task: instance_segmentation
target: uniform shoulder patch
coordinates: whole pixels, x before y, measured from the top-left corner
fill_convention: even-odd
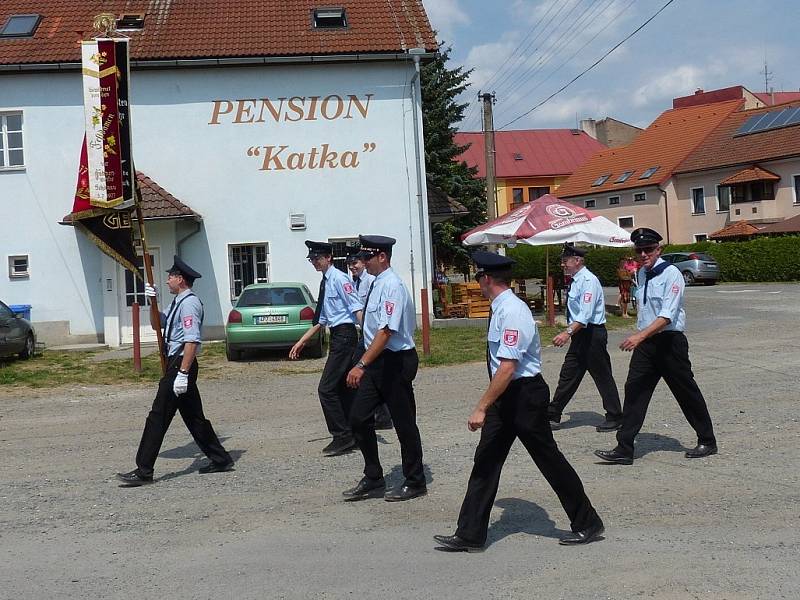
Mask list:
[[[182,321],[184,329],[188,329],[192,327],[193,323],[193,317],[192,315],[188,315],[184,317],[183,317]]]
[[[343,288],[345,292],[346,293],[350,294],[354,292],[354,286],[350,283],[344,283]]]
[[[385,310],[387,314],[387,315],[391,316],[393,314],[395,306],[395,303],[387,300],[386,302],[385,300]]]
[[[503,341],[506,346],[516,346],[518,341],[519,333],[518,335],[518,330],[505,329],[503,333]]]
[[[590,303],[592,299],[593,295],[592,292],[585,292],[583,298],[583,302],[586,303]]]
[[[679,293],[680,289],[679,285],[677,284],[673,284],[671,290],[671,291],[673,295],[677,295]]]

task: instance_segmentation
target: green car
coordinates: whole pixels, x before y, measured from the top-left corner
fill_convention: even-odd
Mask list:
[[[258,349],[290,349],[310,327],[315,313],[316,303],[307,287],[303,283],[289,282],[254,284],[245,287],[228,316],[226,327],[226,353],[228,360],[235,361],[240,359],[243,350]],[[303,357],[320,358],[324,353],[324,327],[310,340],[303,351]]]

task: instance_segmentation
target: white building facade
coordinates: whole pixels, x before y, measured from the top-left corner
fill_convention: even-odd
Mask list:
[[[327,240],[348,244],[360,234],[384,234],[397,238],[392,264],[420,304],[420,290],[432,271],[424,167],[418,75],[413,53],[355,59],[282,61],[205,66],[191,62],[160,66],[141,64],[131,74],[133,157],[137,168],[201,216],[202,221],[163,219],[147,223],[147,242],[160,281],[176,253],[204,275],[194,286],[205,305],[205,336],[219,339],[234,298],[247,283],[259,281],[300,281],[316,292],[320,276],[307,261],[304,239]],[[0,168],[0,256],[28,258],[27,276],[15,277],[11,270],[0,279],[0,298],[8,304],[31,304],[31,319],[46,342],[103,341],[112,346],[131,342],[130,305],[140,287],[75,228],[58,224],[72,207],[83,126],[81,75],[77,68],[45,72],[24,68],[20,70],[0,70],[0,116],[21,116],[24,164]],[[144,339],[152,335],[148,325],[141,326]]]

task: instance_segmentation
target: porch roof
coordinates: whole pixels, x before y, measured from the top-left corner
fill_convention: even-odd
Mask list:
[[[764,226],[760,227],[748,221],[743,220],[734,222],[727,225],[723,228],[713,233],[709,234],[709,239],[724,239],[749,237],[760,231]]]
[[[780,176],[757,165],[753,165],[743,169],[721,181],[720,185],[728,186],[738,184],[759,181],[780,181]]]

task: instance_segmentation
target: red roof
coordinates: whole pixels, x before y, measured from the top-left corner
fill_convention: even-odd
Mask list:
[[[748,237],[760,231],[764,226],[760,227],[747,221],[736,221],[709,235],[709,239],[718,239],[733,238]]]
[[[571,174],[597,152],[607,147],[580,130],[560,129],[545,129],[543,130],[521,130],[501,131],[495,132],[496,168],[496,176],[502,178],[555,176]],[[485,177],[485,161],[484,134],[480,132],[460,132],[455,135],[455,143],[460,146],[471,145],[468,149],[455,159],[478,167],[478,176]]]
[[[800,215],[798,215],[769,225],[760,230],[758,233],[767,235],[768,234],[793,233],[800,233]]]
[[[688,156],[728,115],[742,104],[742,99],[665,111],[628,146],[606,150],[595,155],[560,186],[556,193],[561,198],[605,193],[660,184],[669,179],[678,164]],[[645,171],[654,167],[659,167],[648,179],[640,179]],[[632,172],[623,183],[615,183],[627,171]],[[600,185],[592,185],[599,177],[610,176]]]
[[[756,93],[753,94],[767,105],[770,106],[800,100],[800,91],[796,92],[791,92]]]
[[[745,88],[740,85],[721,89],[706,91],[699,89],[690,95],[673,99],[673,108],[685,108],[691,106],[697,106],[703,104],[707,104],[744,98],[744,94]]]
[[[720,181],[720,185],[729,185],[759,181],[778,181],[782,178],[780,176],[756,165],[744,169]]]
[[[32,38],[0,38],[0,65],[17,64],[80,62],[79,40],[93,36],[92,22],[96,15],[107,11],[116,15],[146,13],[143,31],[125,31],[132,41],[132,60],[143,60],[236,57],[263,57],[398,52],[417,47],[433,51],[438,45],[420,0],[338,0],[332,3],[325,0],[228,0],[217,2],[209,0],[3,0],[0,4],[0,24],[4,24],[10,15],[39,14],[44,16]],[[347,27],[340,29],[315,29],[312,25],[313,9],[333,6],[345,8]]]
[[[800,125],[796,125],[739,136],[735,135],[744,122],[752,116],[800,105],[800,100],[783,105],[766,107],[758,109],[736,111],[730,114],[715,131],[684,160],[675,170],[679,173],[704,170],[729,166],[746,165],[796,156],[800,156]]]

